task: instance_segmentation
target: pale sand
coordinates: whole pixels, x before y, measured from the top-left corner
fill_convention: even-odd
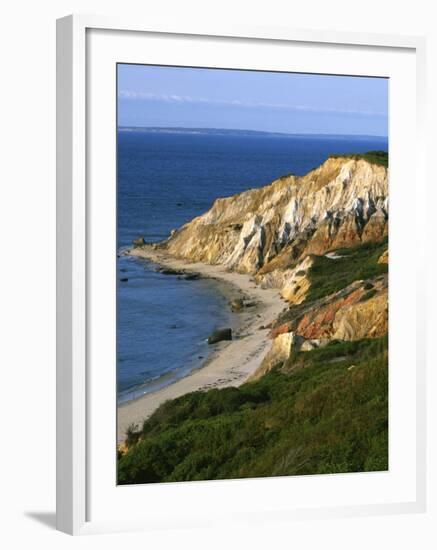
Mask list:
[[[193,391],[241,385],[258,367],[271,344],[267,336],[268,329],[260,330],[259,326],[265,326],[271,323],[285,307],[285,303],[276,289],[262,289],[254,284],[251,276],[228,271],[221,266],[216,266],[200,263],[191,263],[170,257],[161,252],[148,248],[146,249],[132,249],[130,253],[150,260],[164,267],[199,273],[203,277],[209,277],[225,282],[232,297],[239,295],[256,303],[255,307],[245,308],[243,312],[234,313],[239,319],[238,328],[234,333],[235,339],[231,341],[218,343],[213,346],[214,350],[202,368],[193,371],[185,377],[161,389],[119,406],[118,411],[118,442],[124,441],[127,427],[133,423],[139,426],[164,402]]]

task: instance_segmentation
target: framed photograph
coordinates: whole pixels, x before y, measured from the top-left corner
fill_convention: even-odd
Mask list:
[[[425,337],[423,219],[416,215],[415,203],[426,199],[423,155],[424,43],[422,38],[272,29],[158,28],[136,22],[72,15],[58,21],[57,64],[58,299],[57,382],[57,528],[71,534],[113,530],[224,524],[229,522],[424,511],[426,499],[425,436]]]

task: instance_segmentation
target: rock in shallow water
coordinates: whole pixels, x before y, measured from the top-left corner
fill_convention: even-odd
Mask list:
[[[169,267],[159,266],[156,268],[156,272],[160,273],[164,275],[182,275],[185,273],[181,270]]]
[[[201,277],[202,276],[198,273],[188,273],[184,275],[181,278],[188,281],[197,280],[199,280]]]
[[[224,329],[219,329],[214,331],[209,337],[208,340],[208,344],[213,344],[226,340],[232,340],[232,329],[230,328],[222,328]]]

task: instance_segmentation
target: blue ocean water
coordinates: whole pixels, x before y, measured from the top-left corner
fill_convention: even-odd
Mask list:
[[[209,209],[217,197],[229,196],[247,189],[260,187],[287,173],[302,175],[323,162],[329,155],[382,149],[387,150],[387,139],[361,136],[311,136],[237,135],[222,133],[147,132],[140,130],[119,130],[118,135],[117,162],[118,166],[117,212],[118,248],[128,246],[138,235],[144,235],[146,241],[158,241],[167,237],[169,232]],[[117,384],[119,402],[131,399],[173,381],[198,366],[208,355],[207,336],[216,328],[231,323],[224,299],[216,283],[206,280],[186,281],[156,272],[153,265],[146,261],[120,256],[118,260],[118,279],[127,278],[128,282],[119,282],[117,293]]]

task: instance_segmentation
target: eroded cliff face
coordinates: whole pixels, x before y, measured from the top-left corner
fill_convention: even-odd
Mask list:
[[[279,363],[286,361],[290,356],[294,349],[299,350],[304,342],[304,339],[292,332],[289,332],[279,335],[275,338],[269,350],[265,356],[259,368],[249,377],[249,381],[257,380],[258,379],[268,372]]]
[[[264,275],[266,285],[278,275],[278,271],[294,267],[296,262],[311,253],[320,255],[330,250],[380,240],[387,232],[388,206],[388,180],[386,168],[366,161],[343,158],[330,158],[321,166],[302,177],[290,176],[284,177],[263,188],[250,190],[229,198],[217,199],[209,211],[185,225],[162,244],[172,255],[189,260],[223,265],[237,271],[257,274],[260,284]]]
[[[310,351],[327,345],[334,340],[353,341],[369,338],[378,338],[388,333],[388,276],[383,276],[372,280],[362,281],[356,281],[343,289],[324,298],[310,303],[306,307],[295,309],[291,307],[288,314],[290,318],[287,322],[283,323],[276,321],[270,333],[272,344],[268,352],[250,379],[257,380],[277,365],[289,360],[293,352],[302,351]]]
[[[256,281],[260,284],[262,288],[276,288],[280,290],[280,295],[291,304],[300,304],[305,300],[311,285],[311,281],[309,277],[309,271],[314,262],[312,256],[306,256],[302,261],[298,262],[295,267],[282,269],[278,267],[266,273],[261,273],[256,276]]]
[[[351,341],[382,336],[388,332],[388,279],[387,275],[388,253],[385,236],[388,232],[388,172],[384,166],[350,158],[330,158],[321,166],[302,177],[291,176],[283,177],[262,188],[250,190],[232,197],[217,199],[210,210],[171,234],[167,240],[154,246],[172,255],[189,261],[223,265],[229,269],[254,275],[254,281],[263,288],[276,288],[288,303],[285,313],[272,323],[270,333],[272,345],[252,379],[258,379],[279,363],[286,362],[296,351],[310,351],[334,340]],[[335,262],[349,256],[352,246],[360,250],[377,249],[376,259],[367,254],[348,261],[346,281],[323,293],[312,292],[312,285],[320,284],[320,269],[325,270],[325,281],[336,277]],[[356,269],[356,264],[370,262],[370,271]],[[326,268],[326,262],[332,261],[331,268]],[[319,256],[327,256],[321,264]],[[314,279],[314,272],[318,270],[319,276]]]

